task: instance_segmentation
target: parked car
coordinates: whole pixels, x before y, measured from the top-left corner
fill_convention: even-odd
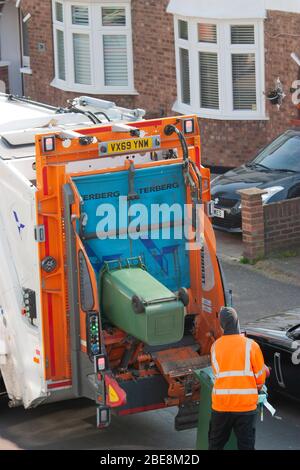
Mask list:
[[[300,196],[300,129],[291,129],[281,135],[262,150],[258,154],[252,161],[226,173],[213,180],[212,185],[212,196],[215,206],[215,211],[213,223],[216,228],[234,232],[240,232],[242,223],[241,220],[241,198],[237,191],[244,188],[257,187],[267,191],[262,197],[264,204],[280,201]]]
[[[300,308],[283,314],[267,317],[248,324],[244,328],[247,336],[255,340],[260,346],[264,355],[266,365],[270,367],[271,371],[270,379],[268,381],[268,386],[269,390],[278,392],[300,401]]]

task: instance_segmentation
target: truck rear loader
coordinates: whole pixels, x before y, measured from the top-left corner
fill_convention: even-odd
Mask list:
[[[218,318],[219,308],[229,302],[216,252],[214,234],[211,223],[210,171],[201,165],[200,141],[198,123],[196,116],[177,117],[124,123],[108,122],[74,130],[49,130],[36,136],[35,156],[22,159],[17,164],[13,158],[0,161],[0,368],[11,406],[35,407],[41,404],[78,397],[87,397],[95,402],[98,428],[109,426],[112,414],[124,415],[174,406],[180,409],[174,423],[178,430],[196,425],[201,389],[193,371],[209,364],[210,346],[221,334]],[[197,240],[195,228],[202,219]],[[186,225],[189,229],[181,236],[177,235]]]

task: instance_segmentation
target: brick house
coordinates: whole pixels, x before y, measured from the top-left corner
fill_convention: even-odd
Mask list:
[[[297,116],[297,111],[293,105],[289,89],[298,77],[298,68],[289,55],[294,52],[300,55],[300,0],[294,0],[35,0],[5,0],[0,3],[0,78],[11,92],[29,96],[34,99],[62,106],[71,97],[88,94],[115,101],[122,106],[146,108],[149,117],[178,113],[196,113],[200,118],[204,162],[213,166],[236,166],[246,161],[260,148],[289,126],[290,119]],[[266,98],[264,94],[274,88],[275,80],[280,77],[287,95],[279,112]]]

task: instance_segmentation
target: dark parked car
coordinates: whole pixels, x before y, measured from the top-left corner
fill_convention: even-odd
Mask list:
[[[269,317],[258,320],[245,326],[244,330],[247,336],[255,340],[260,346],[264,354],[265,362],[271,369],[271,374],[268,383],[268,389],[279,392],[295,399],[300,400],[300,308],[286,313]]]
[[[300,196],[300,129],[290,130],[281,135],[259,153],[254,160],[236,169],[230,171],[214,179],[212,183],[212,198],[215,204],[215,214],[213,221],[215,227],[221,229],[228,231],[237,232],[241,231],[241,199],[238,190],[253,187],[264,189],[268,192],[262,196],[264,204],[275,202]]]

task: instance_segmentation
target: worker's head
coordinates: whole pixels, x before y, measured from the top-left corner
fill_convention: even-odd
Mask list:
[[[220,311],[219,317],[221,326],[224,331],[224,335],[229,335],[240,334],[240,328],[238,316],[236,310],[230,307],[223,307]]]

